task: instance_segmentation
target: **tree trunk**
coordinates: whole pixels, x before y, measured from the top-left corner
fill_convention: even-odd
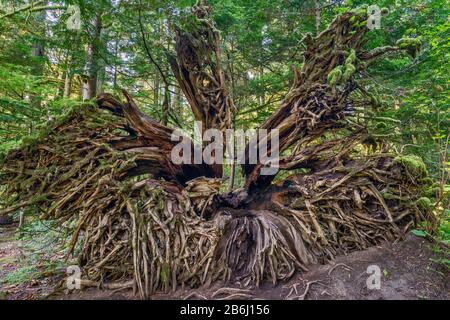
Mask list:
[[[168,123],[169,114],[170,110],[170,103],[171,105],[170,99],[170,95],[169,86],[167,82],[164,87],[164,98],[162,106],[162,117],[161,121],[163,125],[167,125]]]
[[[64,83],[64,88],[63,97],[66,98],[70,98],[72,86],[72,80],[73,76],[71,73],[70,69],[69,69],[66,71]]]
[[[93,20],[93,29],[92,38],[88,48],[88,60],[87,64],[88,68],[88,80],[87,78],[88,90],[85,96],[87,99],[91,99],[95,97],[97,93],[98,88],[99,70],[99,65],[101,45],[101,40],[102,24],[101,15],[99,12]]]
[[[321,9],[320,0],[315,0],[315,17],[316,35],[318,36],[320,32],[321,18]]]
[[[40,39],[37,39],[32,46],[32,55],[33,59],[32,72],[31,72],[34,77],[42,77],[44,70],[44,64],[43,60],[45,56],[44,45]],[[30,96],[30,102],[33,107],[37,108],[41,107],[42,98],[37,94],[32,93]],[[36,16],[36,23],[40,26],[45,26],[46,20],[46,11],[40,11]],[[42,37],[45,31],[45,27],[42,27],[41,32]]]

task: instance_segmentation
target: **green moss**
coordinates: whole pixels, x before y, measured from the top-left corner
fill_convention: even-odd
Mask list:
[[[354,49],[351,49],[351,51],[347,58],[346,59],[345,63],[346,65],[351,64],[353,64],[356,60],[356,53]]]
[[[437,186],[432,186],[428,188],[423,192],[424,197],[425,196],[431,198],[435,198],[436,196],[439,192],[439,187]]]
[[[386,129],[388,127],[386,123],[382,122],[378,122],[377,124],[376,122],[375,129],[380,130]]]
[[[385,200],[394,200],[405,201],[409,202],[410,200],[409,198],[403,197],[390,192],[391,191],[384,191],[380,193]]]
[[[428,186],[432,185],[434,181],[433,180],[433,179],[429,177],[425,177],[425,178],[420,179],[420,183],[421,183],[426,186]]]
[[[370,102],[372,106],[376,109],[380,108],[382,105],[381,99],[376,95],[375,94],[371,94],[369,93]]]
[[[400,155],[394,158],[394,163],[401,165],[405,168],[407,172],[417,178],[424,177],[426,177],[428,174],[426,166],[423,161],[419,156],[413,155]]]
[[[344,65],[340,65],[335,67],[328,75],[327,80],[329,84],[333,86],[337,85],[341,83],[344,83],[349,80],[356,70],[356,66],[355,68],[354,63],[356,60],[356,54],[354,50],[352,49],[349,53],[347,52],[348,55],[345,61]]]
[[[5,282],[9,284],[21,284],[25,282],[27,282],[36,278],[40,276],[40,274],[36,267],[32,266],[26,266],[17,269],[8,273],[5,277]]]
[[[398,197],[387,191],[381,193],[383,198],[387,200],[391,200],[399,198]]]
[[[432,201],[427,197],[420,197],[416,202],[417,206],[422,210],[427,211],[432,207]]]
[[[367,26],[367,21],[365,20],[363,21],[361,21],[357,24],[356,25],[357,28],[362,28]]]
[[[23,137],[21,140],[21,147],[32,147],[38,144],[39,140],[39,136],[33,135],[31,136]]]
[[[327,80],[329,84],[333,86],[337,85],[341,81],[343,72],[342,71],[342,66],[337,66],[333,70],[332,69],[328,75]]]
[[[167,264],[163,264],[161,268],[160,277],[161,275],[161,280],[163,283],[167,283],[169,279],[169,272],[170,274],[169,266]]]
[[[401,48],[406,48],[410,46],[414,46],[419,47],[421,46],[421,44],[420,40],[413,38],[402,38],[398,40],[397,40],[396,44]]]
[[[350,12],[354,13],[356,16],[361,17],[366,17],[367,15],[367,9],[368,5],[367,4],[363,4],[357,8],[351,9]]]
[[[355,66],[352,64],[346,64],[345,66],[345,70],[342,76],[342,78],[343,82],[344,82],[348,81],[355,72],[356,70]]]
[[[401,38],[403,39],[399,39],[396,43],[399,48],[406,50],[406,51],[412,58],[416,57],[421,48],[422,44],[420,39],[412,38]]]

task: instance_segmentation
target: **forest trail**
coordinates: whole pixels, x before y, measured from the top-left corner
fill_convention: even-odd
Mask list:
[[[56,275],[56,269],[49,268],[50,260],[59,260],[62,258],[61,254],[54,254],[52,259],[31,260],[28,255],[28,251],[23,245],[22,240],[18,239],[16,232],[18,225],[13,223],[12,225],[0,225],[0,299],[15,300],[19,299],[24,300],[28,300],[43,299],[51,293],[55,284],[62,276],[60,273]]]
[[[450,299],[450,278],[446,267],[436,262],[438,255],[433,249],[434,244],[422,238],[410,235],[406,240],[395,244],[387,244],[352,253],[346,256],[338,256],[335,261],[325,265],[311,265],[308,272],[294,275],[290,281],[274,285],[267,283],[258,289],[250,290],[231,289],[218,282],[207,288],[201,288],[194,290],[178,290],[174,293],[164,294],[159,293],[152,295],[151,299],[221,299],[225,298],[264,299],[303,299],[307,300],[326,299],[342,299],[346,300],[361,299],[373,300],[378,299]],[[20,261],[23,256],[20,241],[14,236],[15,226],[2,227],[0,229],[0,299],[42,299],[52,292],[54,287],[62,278],[63,274],[44,276],[40,275],[37,279],[31,279],[19,284],[7,284],[6,280],[9,274],[16,271],[21,265]],[[49,299],[108,299],[137,299],[130,291],[115,292],[91,288],[69,294],[59,293]],[[366,281],[370,275],[366,270],[371,265],[379,266],[381,273],[381,282],[380,289],[367,289]]]

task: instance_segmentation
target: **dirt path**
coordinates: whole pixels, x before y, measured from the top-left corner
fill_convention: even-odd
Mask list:
[[[22,241],[17,239],[16,233],[17,224],[4,226],[0,224],[0,299],[9,299],[13,300],[22,299],[42,299],[48,296],[53,290],[54,284],[61,279],[63,275],[55,275],[53,270],[49,270],[48,266],[49,260],[39,261],[32,259],[27,251],[22,245]],[[60,259],[61,255],[55,255],[52,259]]]
[[[296,275],[287,283],[274,285],[266,284],[259,288],[251,290],[230,289],[222,284],[218,283],[211,287],[194,290],[181,290],[168,294],[155,294],[152,299],[216,299],[231,298],[238,299],[242,298],[277,299],[450,299],[450,280],[448,267],[434,261],[439,256],[432,250],[434,245],[426,240],[410,235],[405,241],[395,244],[387,244],[381,247],[375,247],[345,256],[338,257],[335,262],[325,265],[317,265],[311,266],[308,272]],[[14,227],[0,227],[0,299],[43,299],[50,293],[57,282],[62,280],[64,275],[46,277],[41,275],[35,279],[27,280],[22,283],[11,285],[5,281],[12,272],[17,273],[23,255],[19,245],[19,241],[14,238]],[[113,292],[90,288],[80,291],[76,291],[70,294],[61,294],[51,299],[136,299],[130,291],[120,292]],[[379,270],[380,287],[372,289],[367,289],[367,279],[375,281]],[[376,282],[372,282],[376,286]]]

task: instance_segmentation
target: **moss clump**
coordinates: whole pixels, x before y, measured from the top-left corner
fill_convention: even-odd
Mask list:
[[[425,178],[420,179],[420,183],[421,183],[425,186],[429,186],[433,185],[434,181],[433,179],[429,177],[425,177]]]
[[[412,175],[416,178],[422,178],[427,176],[428,174],[426,166],[421,158],[415,155],[400,155],[394,158],[394,163],[398,164],[404,167],[408,173]]]
[[[32,135],[30,136],[26,136],[21,139],[21,148],[26,147],[32,148],[40,142],[40,138],[39,135]]]
[[[420,197],[416,202],[417,206],[422,210],[427,211],[432,207],[432,201],[427,197]]]
[[[348,55],[344,63],[344,65],[340,65],[334,68],[328,75],[327,80],[330,85],[334,86],[339,84],[344,83],[349,80],[356,70],[356,68],[354,64],[356,60],[356,54],[355,50],[352,49]]]
[[[347,65],[346,63],[344,74],[343,72],[342,78],[343,82],[344,82],[348,81],[355,72],[356,71],[356,67],[352,64]]]
[[[341,82],[343,72],[342,71],[342,66],[338,66],[333,69],[333,71],[332,69],[328,75],[327,80],[330,85],[334,86],[340,83],[340,80]]]
[[[363,21],[362,21],[356,24],[356,27],[359,28],[363,28],[367,26],[367,21],[365,20]]]
[[[423,192],[424,197],[425,196],[431,198],[435,198],[438,193],[439,193],[440,189],[438,186],[432,186],[428,188]]]
[[[401,38],[403,39],[399,39],[396,43],[399,48],[406,50],[407,53],[413,58],[415,58],[420,50],[422,45],[420,39],[412,38]]]
[[[383,198],[386,200],[392,200],[399,199],[399,197],[387,191],[381,193]]]
[[[346,59],[345,64],[346,65],[353,64],[356,60],[356,53],[354,49],[352,49],[350,53]]]

